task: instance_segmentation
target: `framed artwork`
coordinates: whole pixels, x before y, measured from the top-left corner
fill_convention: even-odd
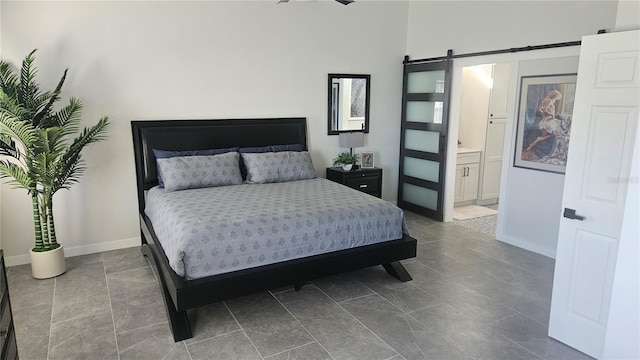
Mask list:
[[[517,117],[517,128],[515,148],[514,166],[524,168],[564,174],[566,165],[575,95],[577,74],[557,74],[555,75],[527,76],[521,77],[519,106]]]
[[[363,152],[362,154],[361,163],[361,167],[364,168],[373,168],[374,166],[374,154],[371,152]]]

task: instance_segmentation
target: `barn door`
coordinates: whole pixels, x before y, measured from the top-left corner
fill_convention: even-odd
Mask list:
[[[448,117],[452,60],[448,59],[425,63],[411,63],[405,60],[404,68],[401,122],[401,143],[399,167],[398,207],[441,221],[443,220],[444,191],[444,181],[447,143]]]

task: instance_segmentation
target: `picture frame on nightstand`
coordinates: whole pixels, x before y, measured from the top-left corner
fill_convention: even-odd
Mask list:
[[[361,167],[364,168],[374,168],[374,153],[372,152],[364,152],[362,153],[361,162]]]

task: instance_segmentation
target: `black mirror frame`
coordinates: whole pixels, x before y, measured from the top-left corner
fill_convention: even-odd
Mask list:
[[[370,89],[371,76],[362,74],[340,74],[330,73],[328,76],[328,102],[327,113],[328,131],[328,135],[338,135],[343,132],[360,132],[369,133],[369,125],[370,103],[371,92]],[[353,78],[366,79],[366,88],[365,109],[364,130],[332,130],[332,120],[331,116],[332,110],[332,81],[336,78]]]

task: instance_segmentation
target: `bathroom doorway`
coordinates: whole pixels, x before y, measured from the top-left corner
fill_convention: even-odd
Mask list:
[[[505,132],[507,116],[507,98],[509,89],[510,63],[492,63],[463,67],[462,73],[456,166],[453,219],[457,224],[474,229],[495,237],[496,229]]]

